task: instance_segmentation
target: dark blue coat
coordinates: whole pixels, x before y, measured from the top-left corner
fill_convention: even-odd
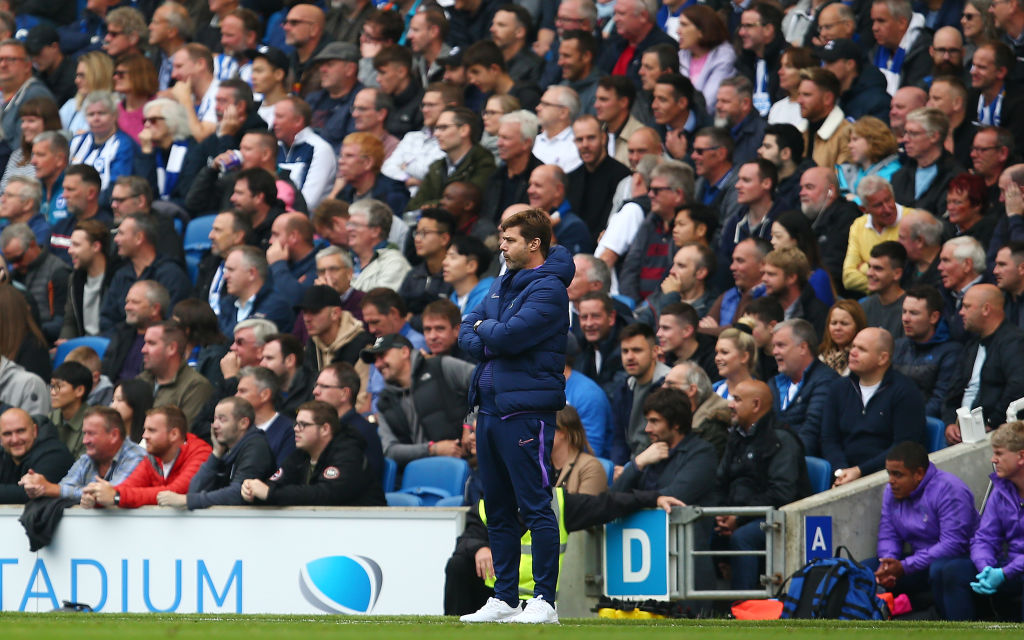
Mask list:
[[[480,363],[476,368],[469,393],[469,406],[479,405],[478,386],[481,373],[485,367],[491,367],[498,411],[503,416],[521,412],[556,412],[565,406],[565,380],[563,376],[567,335],[569,327],[567,287],[572,280],[575,270],[572,256],[566,248],[553,245],[545,262],[536,268],[511,271],[495,280],[484,300],[464,318],[460,328],[459,345]],[[482,323],[474,330],[477,320]]]
[[[289,417],[279,413],[265,432],[268,443],[275,457],[275,461],[278,466],[283,465],[285,459],[295,450],[294,433],[294,421]]]
[[[894,444],[909,440],[926,445],[924,399],[914,382],[891,367],[885,374],[879,387],[866,406],[862,402],[858,378],[855,374],[834,380],[830,387],[829,402],[822,423],[821,452],[835,470],[858,466],[863,476],[884,469],[886,453]]]
[[[896,339],[892,365],[899,371],[914,381],[926,399],[926,416],[941,417],[944,403],[952,388],[958,374],[957,364],[962,348],[961,344],[950,339],[949,331],[944,320],[940,319],[939,323],[931,339],[924,343],[917,343],[906,337]]]
[[[137,276],[133,264],[129,261],[117,269],[111,279],[108,289],[101,306],[101,333],[107,335],[120,323],[125,320],[124,303],[131,286],[141,280],[155,280],[166,288],[170,297],[170,308],[191,294],[192,288],[191,280],[178,262],[158,254],[154,261]],[[166,309],[164,314],[169,316],[170,309]]]
[[[773,398],[773,410],[777,424],[786,426],[801,439],[806,455],[820,456],[821,428],[822,419],[830,400],[829,390],[839,374],[816,358],[805,371],[796,395],[784,411],[781,407],[781,395],[780,386],[788,381],[782,373],[771,380],[770,387]]]
[[[247,318],[264,318],[275,323],[279,331],[285,332],[294,326],[294,316],[292,308],[292,302],[281,295],[274,286],[272,281],[267,281],[256,294],[252,310]],[[229,295],[221,295],[220,303],[219,325],[222,333],[226,336],[233,336],[234,327],[238,323],[237,316],[238,310],[235,305],[237,297]]]

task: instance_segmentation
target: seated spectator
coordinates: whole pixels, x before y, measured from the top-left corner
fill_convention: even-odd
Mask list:
[[[459,235],[455,237],[448,249],[442,263],[443,267],[442,271],[444,282],[451,286],[452,292],[449,297],[458,307],[463,316],[476,308],[491,288],[494,278],[483,277],[490,267],[492,254],[483,242],[475,237]]]
[[[404,299],[415,325],[419,325],[419,317],[426,305],[432,301],[449,296],[452,290],[451,286],[443,277],[443,264],[449,247],[455,234],[453,217],[446,209],[428,208],[422,210],[413,235],[413,245],[418,262],[405,276],[398,290],[399,295]]]
[[[317,266],[317,279],[313,284],[326,284],[337,291],[342,300],[342,308],[350,313],[358,320],[362,320],[361,302],[365,294],[351,286],[354,273],[353,261],[350,253],[338,246],[333,245],[317,252],[316,256]]]
[[[339,362],[327,366],[319,373],[313,394],[314,399],[325,402],[336,409],[341,423],[356,431],[366,443],[365,453],[371,473],[378,477],[382,477],[384,462],[384,456],[376,424],[370,422],[355,410],[360,403],[360,378],[351,364]]]
[[[109,229],[113,221],[111,212],[100,205],[101,191],[101,175],[90,165],[72,165],[65,171],[64,182],[64,200],[68,216],[56,222],[51,228],[50,251],[70,265],[71,261],[69,254],[70,237],[79,222],[94,220],[99,222]]]
[[[116,485],[102,478],[94,481],[83,489],[81,505],[85,508],[110,507],[131,508],[157,504],[157,494],[163,491],[185,493],[191,480],[211,453],[211,446],[189,431],[185,414],[174,405],[158,406],[147,413],[143,437],[148,456],[144,463],[140,463],[124,481]]]
[[[426,343],[428,356],[447,355],[476,364],[474,360],[458,346],[458,333],[462,318],[462,312],[456,304],[450,300],[436,300],[426,306],[422,315],[423,335]]]
[[[755,161],[757,157],[757,150],[760,146],[765,135],[766,122],[753,106],[754,92],[753,80],[741,75],[723,78],[717,91],[714,109],[716,120],[729,128],[735,142],[733,157],[734,162],[739,165]]]
[[[268,337],[263,349],[259,365],[270,369],[277,377],[280,384],[280,391],[278,395],[277,406],[281,412],[290,417],[294,417],[297,406],[312,398],[315,375],[305,363],[305,351],[301,342],[291,334],[278,333]]]
[[[121,381],[115,388],[110,407],[120,415],[125,426],[125,438],[135,442],[141,442],[144,426],[145,414],[153,405],[153,398],[150,386],[141,380],[135,379],[127,379]]]
[[[1024,328],[1024,272],[1021,266],[1024,262],[1024,243],[1016,242],[1011,242],[999,248],[995,258],[992,270],[997,285],[1004,293],[1005,300],[1004,309],[1006,316],[1011,323],[1020,328]]]
[[[362,349],[373,342],[373,336],[363,329],[363,325],[348,312],[341,308],[340,298],[334,290],[325,285],[316,285],[306,292],[298,307],[303,313],[304,326],[310,338],[306,345],[305,364],[312,372],[317,372],[333,362],[346,362],[355,366],[364,386],[368,384],[369,369],[358,359]]]
[[[619,333],[630,321],[619,315],[608,294],[601,292],[591,292],[582,296],[578,304],[580,326],[583,337],[580,345],[581,353],[575,368],[602,387],[610,398],[616,385],[616,379],[623,370],[620,349]]]
[[[413,73],[413,57],[411,51],[403,46],[389,45],[382,48],[373,58],[373,66],[377,73],[377,81],[382,91],[391,97],[394,107],[389,116],[386,126],[389,132],[400,138],[413,130],[418,130],[423,124],[423,118],[420,108],[424,95],[424,90],[417,75]]]
[[[125,426],[118,411],[107,407],[91,407],[87,410],[82,427],[82,439],[86,452],[75,461],[65,476],[56,484],[42,474],[29,470],[19,482],[30,499],[42,497],[67,498],[81,501],[86,487],[100,478],[107,484],[118,485],[128,478],[139,466],[147,466],[145,449],[126,438]]]
[[[640,452],[632,456],[612,486],[612,491],[625,491],[642,487],[653,487],[688,504],[708,504],[713,492],[713,484],[708,482],[715,467],[717,456],[712,445],[692,433],[692,415],[688,399],[683,392],[675,389],[659,389],[645,397],[641,406],[645,425],[643,433],[647,442],[641,443]]]
[[[959,312],[968,338],[956,368],[957,376],[947,396],[942,416],[946,425],[946,440],[952,444],[960,442],[961,436],[956,414],[957,408],[972,409],[981,407],[987,430],[992,430],[1004,421],[1009,404],[1024,395],[1024,365],[1019,356],[1024,348],[1024,333],[1005,319],[1003,294],[992,284],[979,284],[970,288],[964,296]]]
[[[248,479],[242,483],[241,494],[244,502],[284,506],[381,506],[385,504],[380,477],[371,472],[364,452],[365,442],[352,428],[340,422],[335,409],[327,403],[314,400],[300,406],[295,425],[295,450],[267,483],[257,479]]]
[[[839,181],[840,194],[849,198],[858,199],[857,192],[861,180],[868,175],[877,175],[887,180],[891,180],[894,173],[901,168],[898,141],[889,126],[883,120],[866,114],[855,121],[850,136],[850,161],[841,165],[836,173]]]
[[[987,188],[983,177],[969,173],[961,173],[950,180],[947,191],[947,234],[953,237],[969,236],[975,238],[987,251],[991,243],[992,235],[998,219],[996,215],[985,215],[988,210]]]
[[[445,186],[456,181],[470,182],[483,189],[495,170],[494,156],[479,144],[482,127],[479,117],[466,107],[451,107],[443,110],[439,116],[435,128],[441,150],[445,153],[445,157],[431,164],[415,196],[409,202],[406,208],[412,210],[435,204],[439,200]]]
[[[906,250],[898,241],[884,241],[872,247],[868,261],[867,280],[868,297],[859,300],[869,326],[885,328],[896,340],[903,336],[902,316],[903,302],[905,293],[900,285],[906,260]]]
[[[745,238],[756,237],[770,240],[774,220],[782,210],[774,201],[774,192],[778,179],[774,165],[765,160],[758,159],[738,166],[735,188],[737,204],[741,206],[738,211],[727,218],[724,222],[718,251],[720,259],[727,260],[737,243]]]
[[[817,297],[813,288],[809,285],[810,265],[804,253],[796,248],[773,249],[765,258],[762,280],[765,286],[766,295],[775,297],[784,310],[785,319],[803,319],[809,322],[817,333],[824,332],[827,313],[827,308]]]
[[[106,292],[113,274],[113,261],[109,259],[110,232],[107,226],[96,220],[86,220],[76,225],[71,234],[68,252],[73,268],[67,284],[67,292],[63,323],[58,340],[66,340],[87,335],[99,335],[101,331],[101,310]]]
[[[232,342],[229,348],[229,352],[221,358],[220,367],[223,381],[216,392],[219,397],[234,395],[237,389],[239,372],[244,367],[261,365],[262,351],[269,337],[277,333],[277,326],[272,322],[262,318],[249,318],[237,324],[234,329]],[[207,420],[212,417],[207,415]]]
[[[63,175],[68,163],[68,141],[59,131],[43,131],[35,136],[31,147],[32,165],[35,171],[35,178],[40,181],[42,189],[39,210],[45,217],[48,224],[52,226],[58,221],[68,216],[63,198]]]
[[[294,96],[287,96],[274,105],[273,130],[278,139],[278,168],[288,170],[290,178],[300,189],[308,207],[314,209],[331,190],[337,171],[337,158],[331,145],[311,129],[312,111],[308,104],[301,98]]]
[[[757,151],[757,156],[772,163],[776,168],[778,175],[778,183],[775,190],[775,200],[779,203],[781,210],[800,209],[800,179],[805,170],[813,167],[813,162],[804,158],[804,145],[801,132],[794,125],[786,123],[778,124],[769,124],[765,129],[764,139]]]
[[[157,199],[170,201],[183,207],[189,187],[206,160],[197,150],[198,143],[191,134],[187,111],[177,102],[167,98],[157,98],[146,103],[144,109],[143,128],[138,137],[141,152],[135,156],[131,173],[146,178],[149,182]],[[161,173],[166,177],[159,179]],[[162,172],[157,167],[164,167]]]
[[[580,417],[575,408],[567,405],[556,414],[554,441],[551,452],[551,461],[555,474],[554,487],[562,487],[567,493],[597,495],[606,492],[608,488],[608,476],[602,464],[595,457],[587,439]]]
[[[830,401],[823,415],[821,430],[821,452],[836,471],[835,486],[843,485],[883,469],[886,452],[896,443],[908,440],[923,444],[925,440],[925,422],[924,399],[913,381],[892,368],[893,338],[885,329],[865,328],[855,335],[849,357],[850,377],[833,380],[829,393]]]
[[[575,212],[567,196],[568,178],[562,169],[555,164],[540,166],[534,169],[530,177],[527,192],[530,207],[542,210],[550,216],[552,225],[553,239],[573,253],[589,253],[593,251],[593,243],[590,230],[584,222]]]
[[[362,310],[366,330],[376,338],[395,333],[401,334],[405,338],[417,349],[426,349],[426,344],[422,334],[411,327],[406,319],[408,315],[404,302],[394,291],[384,287],[369,290],[363,300]]]
[[[292,306],[294,302],[284,297],[270,278],[269,266],[264,252],[257,248],[249,245],[231,248],[225,259],[224,274],[224,294],[220,298],[219,324],[223,334],[231,336],[237,323],[250,318],[260,318],[270,320],[279,328],[291,327],[294,320]]]
[[[943,224],[927,211],[910,209],[904,211],[899,222],[898,241],[906,248],[907,260],[901,282],[902,288],[907,289],[915,285],[927,285],[938,289],[941,285],[941,277],[938,270],[940,253],[942,248],[944,232]]]
[[[363,87],[357,78],[358,65],[360,58],[358,47],[352,42],[330,42],[313,57],[313,63],[318,65],[320,87],[305,96],[312,110],[312,124],[315,132],[328,142],[338,152],[344,137],[354,130],[353,106],[354,98]]]
[[[232,208],[250,221],[252,229],[250,243],[264,250],[269,247],[273,223],[284,211],[284,204],[279,196],[278,186],[273,173],[260,166],[240,170],[234,180],[229,201]]]
[[[796,501],[812,493],[799,437],[783,427],[776,426],[772,412],[772,396],[767,384],[758,381],[748,380],[737,385],[729,402],[734,429],[730,431],[725,450],[717,470],[718,493],[722,504],[740,506],[769,505],[777,507]],[[716,532],[722,545],[733,550],[755,550],[765,548],[765,534],[762,528],[763,518],[730,516],[716,516]],[[733,589],[755,589],[759,584],[759,559],[757,555],[730,556],[732,570],[731,583]]]
[[[470,363],[446,356],[424,358],[402,334],[390,334],[380,338],[362,352],[363,362],[373,362],[386,383],[377,400],[377,423],[384,454],[403,466],[412,460],[435,455],[462,457],[460,441],[462,420],[468,412],[468,391],[475,366]]]
[[[814,233],[811,220],[802,212],[797,209],[784,212],[777,217],[772,225],[771,234],[771,242],[774,249],[793,248],[799,249],[806,257],[811,271],[808,281],[818,299],[829,308],[835,301],[835,293],[830,275],[824,266],[819,239]]]
[[[906,117],[905,131],[902,140],[907,157],[902,166],[892,177],[892,187],[897,202],[905,206],[935,212],[945,211],[948,186],[953,177],[965,171],[944,146],[950,126],[948,117],[936,107],[924,107],[910,112]]]
[[[637,323],[626,326],[619,332],[620,350],[623,370],[627,376],[615,385],[611,398],[613,424],[610,457],[615,464],[622,465],[636,457],[648,447],[649,441],[643,429],[644,412],[638,410],[646,397],[659,388],[670,367],[657,360],[656,338],[653,330],[647,325]]]
[[[82,364],[75,362],[64,362],[53,370],[50,383],[50,403],[53,410],[47,417],[56,430],[59,439],[75,459],[82,455],[86,450],[82,442],[82,422],[85,412],[88,408],[87,399],[93,384],[93,374]]]
[[[24,504],[29,498],[24,486],[18,483],[30,471],[51,483],[58,482],[66,474],[74,459],[60,440],[53,428],[46,424],[41,428],[27,412],[18,408],[11,408],[0,414],[0,504]]]
[[[572,127],[576,145],[582,164],[569,174],[566,195],[572,207],[584,221],[595,240],[606,226],[615,190],[620,181],[630,175],[630,170],[608,153],[607,136],[596,117],[591,115],[581,115],[575,121]]]
[[[819,247],[823,267],[828,271],[833,283],[840,288],[843,281],[843,267],[852,224],[862,214],[857,205],[841,197],[835,171],[825,167],[811,167],[802,174],[800,180],[800,210],[812,223],[812,231]]]
[[[409,193],[404,184],[381,173],[385,155],[381,140],[366,132],[355,132],[347,135],[343,140],[338,160],[337,180],[331,197],[345,202],[352,203],[365,198],[372,198],[384,202],[394,211],[403,211],[409,200]]]
[[[7,226],[0,234],[0,247],[8,265],[7,274],[13,283],[21,285],[32,301],[39,327],[48,342],[56,339],[63,325],[63,317],[66,301],[68,280],[70,273],[68,265],[46,248],[39,245],[32,230],[26,224],[17,223]]]
[[[497,228],[491,218],[486,218],[481,215],[482,197],[482,192],[477,186],[469,182],[452,182],[445,187],[438,202],[440,208],[450,212],[455,218],[455,230],[457,234],[473,236],[485,242],[489,248],[496,249],[498,244],[497,235]]]
[[[444,156],[434,131],[439,116],[445,107],[459,105],[462,101],[459,89],[455,85],[439,82],[430,84],[426,87],[422,100],[419,105],[423,120],[423,128],[406,133],[392,153],[385,160],[381,170],[383,174],[404,184],[414,195],[429,169],[430,164]]]
[[[813,160],[816,166],[830,169],[850,161],[849,140],[852,126],[845,118],[845,114],[838,104],[842,89],[839,81],[832,72],[822,68],[812,67],[800,71],[800,81],[797,100],[800,105],[800,114],[807,122],[807,128],[804,132],[805,155]]]
[[[856,295],[864,295],[867,291],[867,279],[868,261],[872,247],[885,241],[898,239],[898,223],[905,208],[896,204],[891,184],[878,176],[867,176],[860,183],[858,191],[865,214],[854,220],[849,229],[849,239],[842,270],[842,284],[847,290]]]
[[[971,570],[966,577],[957,569],[965,564],[971,569],[969,555],[970,541],[978,522],[974,498],[968,486],[954,474],[939,469],[928,460],[927,449],[915,442],[902,442],[889,449],[885,462],[889,480],[883,495],[878,535],[878,567],[875,573],[878,583],[894,594],[906,593],[917,611],[926,608],[928,594],[942,620],[968,620],[973,618],[973,595],[968,584]]]
[[[41,183],[32,176],[20,175],[11,177],[3,188],[3,197],[0,201],[0,219],[6,225],[21,223],[28,225],[35,235],[38,246],[45,247],[49,245],[51,233],[51,227],[45,216],[40,211],[40,207],[42,195]]]
[[[674,366],[665,376],[662,388],[679,390],[687,396],[693,417],[691,432],[715,447],[716,457],[720,459],[726,444],[731,418],[728,402],[713,392],[711,381],[705,371],[690,361],[684,361]]]
[[[507,94],[517,98],[524,109],[535,111],[540,102],[541,94],[540,90],[534,82],[528,79],[518,80],[510,75],[506,61],[498,45],[490,40],[482,40],[469,45],[462,54],[462,61],[466,69],[466,76],[469,83],[487,96]]]
[[[810,323],[800,319],[788,319],[775,326],[772,332],[772,352],[778,366],[779,374],[768,382],[772,395],[774,416],[777,424],[785,425],[800,438],[806,455],[820,456],[821,428],[822,419],[830,400],[829,392],[833,381],[837,376],[835,372],[817,359],[816,354],[818,348],[817,335]]]
[[[574,369],[581,352],[578,339],[570,332],[567,337],[566,362],[563,372],[566,383],[565,392],[567,405],[571,405],[579,415],[585,430],[587,439],[595,455],[605,458],[610,456],[612,430],[614,421],[608,396],[603,389],[592,380]]]
[[[731,397],[732,390],[741,383],[753,379],[753,374],[757,369],[757,347],[750,328],[740,322],[743,328],[731,327],[722,332],[718,337],[715,349],[715,362],[721,379],[713,385],[714,392],[728,401]]]
[[[186,343],[184,350],[187,363],[216,387],[223,382],[219,366],[220,362],[229,350],[226,337],[220,332],[217,317],[208,303],[196,298],[187,298],[175,305],[170,319],[178,322],[184,331]]]
[[[684,302],[675,302],[663,307],[658,321],[656,334],[662,360],[670,367],[690,360],[704,370],[711,380],[719,379],[718,369],[715,365],[715,337],[698,332],[699,315],[695,308]]]
[[[266,252],[267,261],[274,287],[285,299],[296,301],[313,285],[316,275],[314,236],[314,228],[307,215],[292,211],[278,216],[273,222],[271,230],[271,243]]]
[[[94,349],[84,345],[71,350],[65,358],[65,362],[71,362],[80,363],[88,369],[92,378],[92,388],[85,401],[88,406],[96,405],[109,406],[113,397],[114,387],[109,378],[101,373],[101,359]]]
[[[120,130],[117,125],[118,113],[115,94],[105,91],[95,91],[88,94],[82,102],[89,125],[89,131],[77,135],[71,140],[69,160],[70,165],[86,164],[94,168],[99,172],[102,182],[100,190],[103,194],[101,201],[109,202],[109,189],[119,176],[133,174],[132,166],[134,157],[139,153],[139,147],[131,135]]]
[[[544,163],[531,152],[539,130],[539,123],[536,115],[528,111],[519,109],[500,115],[496,134],[497,156],[503,162],[489,178],[486,185],[482,187],[483,197],[480,212],[482,218],[497,223],[502,212],[514,204],[527,202],[527,189],[529,177],[536,168]],[[487,104],[493,103],[500,96],[494,96]]]
[[[348,236],[348,245],[355,264],[356,274],[352,284],[353,288],[365,292],[377,287],[385,287],[395,290],[399,288],[406,274],[411,268],[400,250],[389,244],[388,240],[394,214],[384,202],[368,198],[354,203],[349,207]]]
[[[774,356],[772,342],[772,332],[777,325],[785,320],[785,311],[774,296],[763,296],[752,301],[748,306],[744,315],[733,325],[745,332],[748,331],[753,338],[757,352],[757,363],[754,374],[755,378],[769,383],[779,373],[778,366]]]
[[[964,297],[971,288],[983,282],[986,270],[986,257],[984,249],[975,239],[968,237],[957,237],[945,242],[939,255],[938,268],[942,286],[941,291],[945,300],[944,318],[949,326],[952,339],[962,342],[966,340],[965,329],[961,312]]]
[[[260,366],[249,366],[242,367],[238,374],[237,390],[232,397],[244,399],[254,409],[253,426],[264,433],[272,455],[272,464],[278,465],[294,451],[294,419],[277,411],[275,407],[275,403],[281,388],[279,381],[270,369]],[[269,473],[259,479],[269,478]]]
[[[635,313],[638,321],[653,325],[658,324],[660,316],[666,307],[682,302],[694,308],[699,318],[706,315],[713,302],[712,283],[716,265],[714,252],[707,245],[692,241],[679,244],[668,273],[657,290],[647,298]]]
[[[545,164],[553,164],[559,166],[567,175],[581,165],[582,161],[575,144],[572,124],[579,115],[581,106],[578,96],[574,90],[565,86],[553,85],[546,90],[538,107],[538,117],[542,130],[535,141],[532,153]]]
[[[896,340],[893,361],[894,367],[916,383],[926,402],[926,415],[930,417],[941,417],[946,399],[950,394],[957,376],[957,365],[962,349],[960,344],[950,339],[948,327],[942,316],[943,302],[941,295],[932,287],[918,285],[907,290],[902,304],[902,324],[904,336]]]
[[[702,317],[699,325],[702,332],[716,335],[731,325],[742,316],[746,308],[754,298],[763,295],[763,291],[756,288],[760,283],[765,257],[772,249],[771,244],[761,239],[748,238],[737,244],[733,252],[729,269],[733,278],[734,286],[725,291],[717,297],[706,316]]]
[[[353,99],[352,112],[355,132],[370,134],[381,142],[383,146],[385,161],[394,152],[401,141],[386,129],[386,124],[394,110],[394,103],[390,96],[378,88],[374,87],[367,87],[358,91]],[[367,63],[372,61],[364,59]]]
[[[277,467],[265,434],[254,426],[255,417],[252,406],[242,398],[226,397],[217,404],[211,429],[213,443],[212,452],[192,478],[187,489],[187,493],[168,489],[156,493],[157,505],[195,510],[215,506],[239,506],[243,504],[240,492],[242,482],[250,478],[263,479],[269,477]]]
[[[650,200],[648,196],[652,172],[661,161],[655,153],[646,153],[639,157],[632,173],[620,182],[606,227],[598,239],[595,254],[611,268],[615,268],[627,253],[633,242],[650,209]],[[634,134],[634,138],[639,137],[646,139],[651,137],[660,141],[651,129],[645,128]],[[715,224],[717,228],[717,213],[713,213]]]
[[[165,320],[170,303],[166,289],[157,282],[150,280],[142,280],[132,285],[123,303],[126,318],[109,333],[111,339],[102,359],[102,373],[112,380],[122,380],[135,378],[143,369],[142,347],[144,342],[144,336],[147,329]]]
[[[852,39],[844,37],[827,39],[819,33],[819,37],[826,44],[815,51],[823,61],[822,66],[834,74],[839,82],[841,93],[839,100],[839,105],[845,115],[851,122],[866,117],[887,118],[891,100],[886,88],[886,79],[877,67],[867,63],[862,47]],[[834,16],[823,16],[819,14],[818,23],[820,32],[823,19],[834,20]]]
[[[154,386],[154,406],[172,406],[184,415],[188,425],[192,425],[213,393],[213,387],[208,380],[189,366],[185,352],[186,340],[181,324],[172,320],[150,326],[146,329],[142,351],[144,371],[138,377]]]

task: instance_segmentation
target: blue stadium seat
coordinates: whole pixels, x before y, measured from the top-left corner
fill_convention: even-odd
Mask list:
[[[452,496],[438,500],[433,506],[440,507],[459,507],[464,506],[464,496],[460,495]]]
[[[611,460],[601,457],[597,457],[597,459],[604,467],[608,477],[608,483],[609,487],[613,484],[614,474],[614,464]]]
[[[624,304],[631,310],[635,310],[636,302],[630,297],[620,294],[617,294],[610,296],[614,299]]]
[[[210,249],[211,243],[208,237],[213,225],[215,214],[196,218],[190,221],[186,228],[183,242],[187,271],[194,285],[197,279],[199,263],[204,253]]]
[[[927,446],[929,453],[939,451],[947,446],[945,435],[945,430],[946,426],[940,418],[928,416],[926,421],[927,437]]]
[[[390,458],[385,457],[384,460],[382,482],[382,486],[385,493],[394,491],[397,474],[397,462]]]
[[[805,456],[805,460],[812,489],[816,493],[820,493],[826,491],[831,487],[833,479],[832,474],[833,471],[830,463],[824,459],[812,456]]]
[[[423,506],[422,501],[416,496],[411,494],[398,492],[386,492],[386,501],[388,506],[399,507],[414,507]]]
[[[70,339],[57,347],[53,367],[59,366],[65,359],[68,353],[80,346],[89,346],[102,358],[110,341],[108,338],[97,336],[84,336],[82,337]]]
[[[470,471],[468,463],[461,459],[443,456],[415,460],[408,463],[404,468],[400,492],[416,495],[422,500],[423,506],[432,506],[442,498],[463,495]]]

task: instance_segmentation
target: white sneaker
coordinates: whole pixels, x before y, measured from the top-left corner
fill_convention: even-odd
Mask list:
[[[459,621],[472,623],[481,622],[504,622],[520,614],[522,610],[517,607],[512,607],[503,601],[492,596],[477,612],[461,616]]]
[[[557,612],[554,605],[545,601],[542,595],[528,600],[522,612],[506,621],[512,623],[539,624],[559,624]]]

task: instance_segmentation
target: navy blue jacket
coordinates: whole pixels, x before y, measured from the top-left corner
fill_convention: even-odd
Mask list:
[[[264,318],[274,322],[279,331],[287,331],[294,326],[294,316],[292,308],[293,303],[278,292],[272,281],[267,281],[255,296],[252,311],[247,318]],[[234,328],[238,322],[237,315],[238,310],[235,305],[237,297],[229,295],[222,295],[220,299],[220,312],[218,320],[221,331],[225,336],[232,336]]]
[[[130,261],[118,268],[112,277],[101,307],[100,328],[102,334],[107,335],[125,319],[124,302],[131,286],[141,280],[156,280],[168,290],[171,308],[181,300],[189,296],[193,287],[190,279],[178,262],[158,254],[154,261],[136,277],[134,267]],[[164,315],[169,315],[170,309],[166,309]]]
[[[885,374],[877,390],[865,407],[862,402],[858,377],[851,373],[849,377],[835,379],[830,387],[829,401],[822,423],[821,452],[835,470],[858,466],[863,476],[884,469],[886,453],[894,444],[908,440],[926,445],[924,399],[914,382],[891,367]]]
[[[820,456],[821,426],[822,420],[830,401],[829,389],[839,376],[834,370],[815,358],[809,367],[805,370],[796,395],[784,411],[781,404],[781,386],[788,381],[784,374],[779,374],[769,382],[773,398],[773,411],[777,424],[786,426],[802,440],[806,455]]]
[[[265,432],[268,443],[274,455],[276,464],[280,467],[290,454],[295,450],[294,433],[294,420],[286,415],[278,414]]]
[[[863,116],[868,115],[877,117],[888,125],[890,101],[890,97],[887,92],[887,81],[878,68],[865,62],[860,73],[846,92],[840,97],[839,105],[845,115],[849,118],[857,119]]]
[[[917,343],[904,336],[896,340],[893,358],[893,367],[914,381],[926,399],[926,416],[941,417],[944,403],[958,375],[957,364],[962,348],[961,344],[951,340],[945,320],[940,319],[932,338],[924,343]]]
[[[370,197],[381,201],[388,205],[393,212],[401,212],[405,210],[410,198],[408,190],[403,183],[381,174],[377,178],[372,188],[366,197]],[[361,198],[356,197],[355,187],[347,184],[338,195],[338,199],[351,204]]]
[[[479,405],[478,389],[481,374],[485,367],[491,367],[499,414],[505,416],[520,412],[556,412],[565,406],[565,380],[563,375],[569,321],[567,287],[576,273],[572,256],[566,248],[557,245],[551,247],[545,262],[536,268],[510,271],[495,280],[484,300],[464,318],[460,328],[459,345],[480,363],[475,370],[469,393],[469,406]],[[479,321],[480,325],[474,331],[474,324]]]
[[[340,416],[341,423],[347,425],[360,435],[366,443],[364,451],[370,471],[375,477],[383,478],[384,456],[380,438],[375,424],[369,422],[354,410],[350,409],[347,413]]]

